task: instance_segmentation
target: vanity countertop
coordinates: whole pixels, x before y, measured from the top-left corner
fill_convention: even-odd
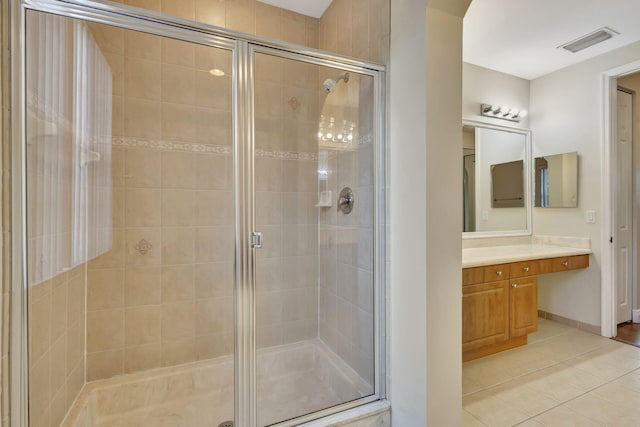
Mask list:
[[[590,249],[543,244],[519,244],[515,245],[492,246],[472,248],[466,248],[462,250],[462,268],[474,267],[539,259],[590,254],[593,252]]]

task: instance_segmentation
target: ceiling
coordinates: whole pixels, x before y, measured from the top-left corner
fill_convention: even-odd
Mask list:
[[[258,1],[278,7],[316,18],[320,18],[329,5],[331,4],[332,0],[258,0]]]
[[[464,18],[463,61],[530,80],[634,42],[640,39],[640,0],[473,0]],[[609,27],[620,34],[577,53],[572,53],[558,47],[603,27]]]

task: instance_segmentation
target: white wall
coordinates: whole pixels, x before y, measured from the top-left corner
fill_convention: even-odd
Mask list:
[[[461,300],[460,296],[462,207],[461,202],[462,174],[460,158],[462,147],[462,94],[461,87],[462,19],[470,0],[430,0],[428,9],[426,0],[395,0],[391,2],[392,11],[389,108],[390,112],[390,232],[389,331],[390,335],[389,394],[392,405],[392,424],[401,427],[452,426],[461,425]]]
[[[523,118],[520,122],[514,122],[482,116],[480,110],[482,103],[496,104],[521,109],[529,109],[529,84],[528,80],[467,63],[463,63],[463,117],[467,119],[478,120],[488,123],[519,128],[528,129],[529,123],[528,117]]]
[[[578,236],[591,238],[593,253],[590,268],[578,271],[539,276],[539,309],[593,325],[601,325],[601,303],[600,272],[602,245],[610,243],[601,241],[602,167],[602,72],[633,61],[640,58],[640,43],[635,43],[600,56],[563,69],[531,81],[530,104],[530,123],[532,131],[533,157],[566,152],[577,151],[579,156],[578,208],[533,208],[533,233],[541,235]],[[586,224],[584,214],[587,209],[595,209],[598,222],[594,224]]]
[[[427,426],[461,426],[461,328],[461,252],[462,212],[462,164],[460,160],[462,149],[462,18],[471,0],[443,0],[439,2],[432,1],[427,11],[426,29],[427,75],[426,138],[427,206],[426,227],[427,353]],[[450,9],[451,5],[461,6],[463,10],[454,11]]]
[[[392,405],[392,425],[426,426],[426,386],[427,377],[426,354],[426,272],[425,268],[426,248],[424,243],[426,239],[425,220],[426,213],[425,134],[425,54],[425,30],[426,0],[393,0],[391,4],[391,36],[389,108],[390,121],[389,158],[390,185],[389,216],[390,227],[389,300],[389,395]],[[411,205],[411,209],[398,209],[394,207]]]

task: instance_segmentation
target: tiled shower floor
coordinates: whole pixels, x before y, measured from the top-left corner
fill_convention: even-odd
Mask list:
[[[221,422],[233,419],[233,364],[230,356],[204,362],[127,375],[89,384],[84,388],[78,401],[63,426],[78,427],[217,427]],[[259,425],[267,425],[328,407],[364,396],[371,393],[371,387],[318,339],[261,350],[258,355],[258,415]]]
[[[463,427],[520,426],[526,427],[609,426],[639,426],[640,418],[640,348],[581,331],[549,320],[539,319],[539,332],[529,335],[529,345],[469,362],[463,364]]]
[[[217,427],[221,422],[233,419],[233,389],[222,392],[210,393],[179,399],[166,404],[160,404],[112,416],[100,418],[95,427],[138,427],[142,426],[165,427]],[[266,409],[258,413],[258,425],[267,425],[322,408],[332,406],[342,402],[333,389],[312,371],[283,376],[266,381],[260,386],[258,407]]]

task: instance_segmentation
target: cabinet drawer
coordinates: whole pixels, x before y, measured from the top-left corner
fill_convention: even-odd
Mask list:
[[[574,269],[587,268],[589,265],[589,255],[579,255],[577,256],[563,257],[539,260],[539,272],[540,274],[564,271]]]
[[[480,283],[484,281],[484,267],[474,267],[470,268],[464,268],[462,271],[462,286],[467,285]]]
[[[509,264],[501,264],[499,265],[492,265],[484,267],[484,282],[490,282],[500,280],[509,279]]]
[[[512,263],[510,265],[510,277],[512,278],[530,276],[534,276],[538,274],[538,260],[532,260],[531,261],[527,261]]]

